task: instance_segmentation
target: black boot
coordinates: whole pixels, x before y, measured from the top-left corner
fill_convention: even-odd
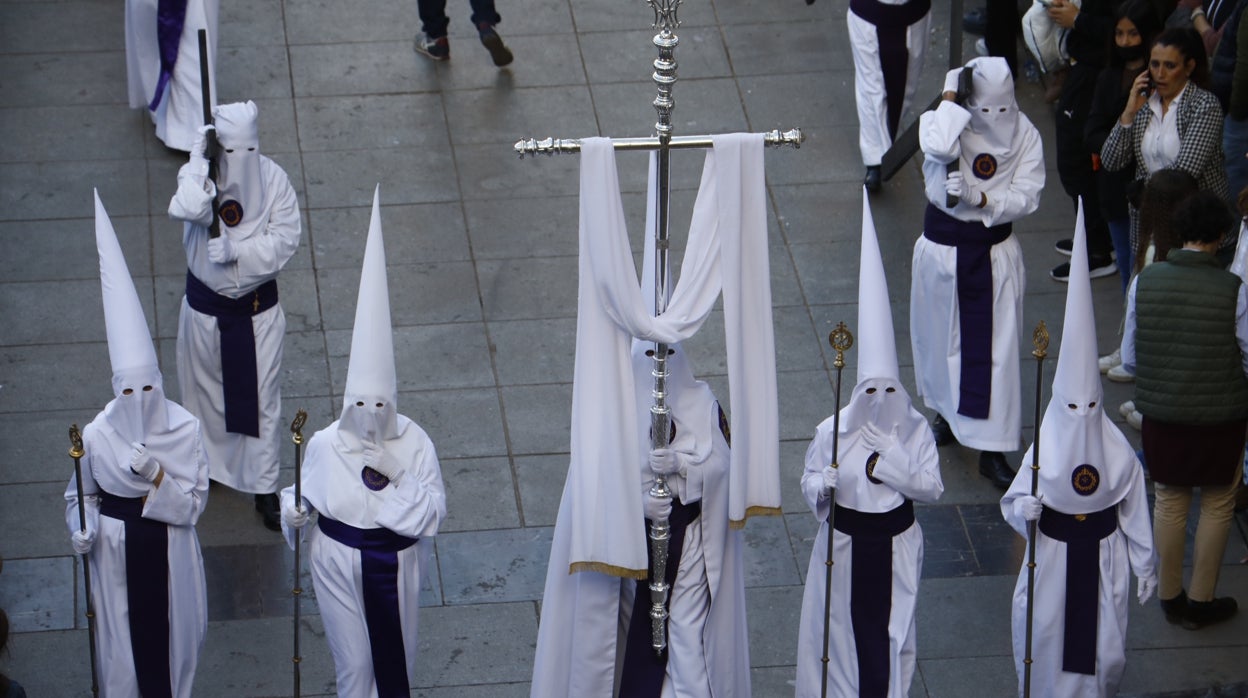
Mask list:
[[[950,426],[944,418],[938,413],[931,424],[931,428],[937,447],[949,445],[955,442],[955,438]]]
[[[881,173],[881,169],[879,165],[867,166],[864,181],[864,185],[867,191],[871,193],[878,192],[881,186],[882,177]]]
[[[1175,597],[1170,599],[1159,599],[1160,604],[1166,619],[1171,624],[1178,625],[1183,623],[1186,614],[1188,610],[1188,600],[1185,591],[1181,589],[1179,594]]]
[[[1230,619],[1237,613],[1237,602],[1232,597],[1219,597],[1207,602],[1187,601],[1187,609],[1182,622],[1183,627],[1189,630],[1195,630]]]
[[[254,496],[255,504],[255,508],[262,516],[264,526],[270,530],[275,531],[281,531],[279,499],[277,493],[271,493],[267,494],[257,494]]]
[[[989,479],[998,489],[1005,490],[1009,488],[1016,474],[1009,466],[1003,453],[985,451],[980,453],[979,466],[980,474]]]

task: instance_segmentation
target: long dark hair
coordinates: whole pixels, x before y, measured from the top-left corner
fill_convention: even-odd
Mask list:
[[[1113,16],[1113,26],[1115,30],[1119,21],[1125,18],[1134,25],[1141,38],[1141,49],[1146,64],[1148,60],[1148,54],[1155,39],[1163,27],[1162,22],[1150,0],[1128,0],[1119,5]],[[1108,38],[1108,46],[1109,66],[1114,67],[1123,67],[1125,62],[1122,58],[1114,38],[1114,31],[1111,31]]]
[[[1155,261],[1164,261],[1170,249],[1183,244],[1183,234],[1175,228],[1172,214],[1178,204],[1199,191],[1199,184],[1195,177],[1182,170],[1167,168],[1153,173],[1146,181],[1140,196],[1134,270],[1137,274],[1143,267],[1148,246],[1150,242],[1154,245]]]
[[[1195,66],[1189,77],[1190,81],[1203,88],[1209,89],[1209,61],[1202,38],[1196,30],[1189,27],[1172,27],[1162,31],[1153,42],[1152,47],[1161,46],[1167,46],[1175,48],[1183,58],[1184,63],[1189,60],[1195,60]]]

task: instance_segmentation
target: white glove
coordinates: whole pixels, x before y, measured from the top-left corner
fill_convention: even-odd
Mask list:
[[[1147,577],[1142,577],[1138,579],[1137,598],[1140,605],[1144,605],[1148,599],[1152,597],[1156,590],[1158,583],[1158,578],[1155,572]]]
[[[943,91],[957,93],[959,85],[959,80],[963,67],[958,67],[947,71],[943,86]]]
[[[685,470],[684,460],[680,453],[670,449],[664,448],[662,449],[654,449],[649,452],[649,466],[656,475],[662,475],[683,474]]]
[[[1020,517],[1027,521],[1035,521],[1040,518],[1043,507],[1040,499],[1029,495],[1024,495],[1015,500],[1012,505],[1014,510],[1015,515]]]
[[[819,500],[827,499],[830,495],[832,490],[837,487],[838,477],[838,469],[834,468],[830,465],[823,467],[822,473],[823,485],[819,493]]]
[[[227,235],[222,234],[215,238],[210,238],[208,242],[208,256],[210,261],[217,264],[226,264],[234,262],[238,257],[238,252]]]
[[[310,517],[310,508],[306,506],[301,510],[295,506],[284,507],[281,510],[281,518],[288,528],[299,530],[306,526]]]
[[[133,449],[129,467],[132,472],[137,475],[150,482],[154,481],[158,476],[160,469],[159,463],[151,456],[143,444],[136,442],[132,442],[131,445]]]
[[[207,142],[207,133],[211,130],[215,130],[214,126],[210,124],[201,125],[197,130],[197,135],[192,145],[190,152],[190,161],[204,160]]]
[[[946,178],[945,190],[948,195],[957,197],[970,206],[978,207],[982,200],[980,192],[971,184],[967,182],[963,174],[959,171],[949,172]]]
[[[87,518],[87,531],[78,530],[74,531],[71,536],[71,543],[73,548],[77,554],[84,555],[90,552],[96,539],[97,531],[94,523],[90,517]]]
[[[670,517],[672,506],[672,498],[668,497],[662,498],[653,496],[647,491],[643,493],[643,502],[645,517],[651,521],[666,520]]]
[[[890,434],[886,434],[875,425],[868,423],[863,426],[860,431],[865,445],[873,451],[879,453],[881,460],[885,459],[889,450],[898,443],[898,427],[894,426]]]
[[[363,462],[365,466],[384,475],[392,482],[397,481],[404,472],[396,459],[383,448],[375,443],[366,441],[363,446]]]

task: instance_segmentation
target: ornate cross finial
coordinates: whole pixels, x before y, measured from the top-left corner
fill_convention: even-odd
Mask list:
[[[662,30],[670,32],[679,27],[680,23],[677,17],[677,11],[679,6],[684,0],[646,0],[656,16],[652,27]]]

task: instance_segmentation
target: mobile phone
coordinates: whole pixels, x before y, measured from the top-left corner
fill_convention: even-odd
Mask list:
[[[1142,97],[1147,97],[1155,88],[1155,83],[1153,79],[1150,74],[1146,86],[1139,91],[1139,95]]]

